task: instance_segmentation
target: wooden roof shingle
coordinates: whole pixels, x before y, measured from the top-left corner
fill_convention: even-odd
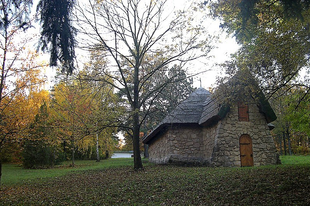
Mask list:
[[[143,143],[147,143],[149,141],[161,130],[165,127],[169,125],[176,124],[193,124],[191,123],[199,124],[200,118],[203,111],[203,107],[206,100],[211,94],[210,92],[203,88],[199,88],[193,92],[189,97],[182,102],[169,114],[168,114],[158,126],[143,140]]]
[[[230,110],[229,104],[225,103],[224,98],[225,94],[212,95],[211,93],[203,88],[199,88],[191,94],[187,99],[182,102],[169,114],[162,121],[142,142],[146,144],[152,140],[158,133],[165,130],[165,128],[174,124],[195,124],[203,126],[211,126],[215,124],[220,120],[223,119]],[[257,104],[261,113],[265,115],[267,123],[269,123],[273,121],[277,118],[275,114],[268,101],[260,90],[256,90],[261,92],[257,93],[254,92],[253,95],[258,95],[258,100]],[[239,82],[238,77],[240,73],[227,82],[228,86],[233,82],[232,80]],[[228,87],[231,89],[234,87]],[[255,84],[254,86],[259,87]]]
[[[180,123],[199,123],[202,112],[203,112],[203,108],[205,100],[212,94],[203,88],[199,88],[191,94],[187,99],[182,102],[169,114],[165,117],[161,123],[167,123],[171,124]]]

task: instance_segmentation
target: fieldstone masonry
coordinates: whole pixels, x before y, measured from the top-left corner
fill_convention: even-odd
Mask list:
[[[259,166],[263,165],[276,164],[279,162],[279,158],[277,154],[274,142],[264,116],[259,110],[256,104],[249,104],[249,122],[238,121],[238,117],[237,106],[230,109],[231,110],[223,120],[218,123],[219,126],[218,135],[208,135],[214,137],[215,146],[211,158],[210,156],[211,162],[210,163],[215,166],[241,166],[240,156],[240,152],[239,139],[242,134],[247,134],[251,137],[252,141],[253,152],[254,166]],[[205,129],[204,133],[212,133],[212,128],[208,129]]]
[[[149,161],[159,164],[174,163],[201,163],[203,160],[203,150],[202,146],[203,144],[201,136],[202,136],[202,128],[199,126],[171,126],[162,137],[155,140],[151,145],[149,149]]]
[[[252,138],[254,166],[268,165],[279,163],[279,158],[271,135],[264,116],[259,110],[256,104],[249,104],[249,122],[242,122],[238,120],[238,110],[237,106],[231,107],[230,111],[225,118],[221,120],[211,127],[203,127],[198,124],[178,125],[173,125],[168,128],[166,132],[153,140],[149,145],[149,161],[159,164],[173,163],[200,164],[210,166],[214,166],[237,167],[241,165],[239,139],[242,134],[247,134]]]

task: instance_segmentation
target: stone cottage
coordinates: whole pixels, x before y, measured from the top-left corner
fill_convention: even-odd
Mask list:
[[[250,166],[257,166],[275,164],[279,164],[279,158],[270,131],[271,127],[269,123],[275,120],[276,117],[268,102],[261,95],[260,98],[251,98],[246,103],[242,102],[227,104],[224,103],[220,104],[218,98],[203,88],[199,88],[190,95],[186,100],[181,103],[167,116],[163,120],[142,142],[149,145],[149,161],[160,164],[174,163],[189,164],[198,164],[210,166],[225,166],[229,167]]]

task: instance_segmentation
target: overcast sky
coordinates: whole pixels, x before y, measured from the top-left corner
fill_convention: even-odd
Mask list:
[[[210,70],[194,77],[194,87],[200,87],[200,78],[202,86],[206,89],[213,86],[216,80],[216,76],[221,75],[221,69],[216,65],[224,62],[229,59],[231,54],[235,53],[239,47],[236,42],[232,35],[228,36],[225,32],[223,33],[219,27],[221,21],[210,18],[204,21],[204,24],[211,34],[220,34],[220,38],[216,49],[212,50],[210,54],[211,58],[206,63],[200,63],[200,61],[206,61],[202,60],[198,60],[192,63],[195,68],[191,72],[194,74],[200,71]],[[178,9],[182,9],[187,8],[192,1],[190,0],[167,0],[174,5],[174,7]],[[198,2],[202,2],[201,0],[197,0]]]
[[[211,58],[207,60],[196,60],[188,65],[190,69],[188,70],[189,74],[195,74],[200,72],[207,71],[208,72],[201,73],[193,77],[194,81],[194,87],[200,87],[200,79],[201,81],[201,86],[207,89],[210,87],[213,87],[216,80],[216,76],[220,75],[221,69],[216,65],[224,62],[229,59],[230,55],[236,51],[237,51],[238,47],[233,37],[229,37],[224,32],[221,36],[220,41],[217,45],[218,48],[212,50],[210,54]],[[216,20],[209,19],[204,21],[205,25],[212,34],[221,33],[219,26],[219,22],[220,21]],[[191,0],[168,0],[168,4],[172,4],[172,8],[180,9],[187,8]],[[49,68],[51,69],[47,69],[47,74],[49,77],[49,81],[52,81],[55,74],[55,69]],[[35,11],[38,0],[34,0],[34,4],[33,11]],[[44,55],[47,62],[49,55]],[[39,26],[35,26],[37,27],[36,31],[38,32]],[[80,67],[83,65],[79,65]]]

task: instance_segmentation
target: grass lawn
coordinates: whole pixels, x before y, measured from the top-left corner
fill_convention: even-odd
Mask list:
[[[0,205],[310,205],[310,156],[281,157],[283,165],[246,168],[220,168],[165,166],[159,166],[145,163],[145,169],[140,171],[132,171],[132,159],[110,159],[99,163],[87,161],[78,161],[78,168],[70,168],[67,163],[61,167],[47,170],[25,170],[12,165],[4,165],[3,172],[3,184],[0,189]]]
[[[75,161],[75,167],[71,167],[71,161],[67,161],[59,165],[52,169],[23,169],[20,165],[12,164],[3,164],[2,178],[1,183],[8,186],[11,185],[28,183],[47,180],[47,178],[58,177],[72,173],[87,170],[107,169],[108,168],[124,167],[133,165],[133,159],[129,158],[120,158],[114,159],[103,160],[99,162],[92,160],[79,160]]]
[[[303,155],[299,156],[291,155],[293,156],[286,155],[288,156],[280,156],[281,162],[284,165],[310,165],[310,156],[305,156]]]

